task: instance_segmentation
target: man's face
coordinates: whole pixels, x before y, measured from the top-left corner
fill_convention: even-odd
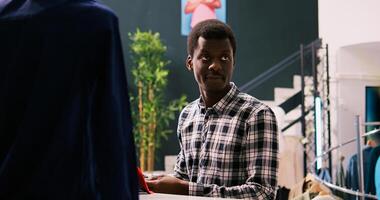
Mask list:
[[[224,39],[211,39],[207,40],[202,37],[199,37],[197,46],[194,50],[194,52],[192,56],[189,55],[187,59],[187,68],[194,72],[194,76],[198,84],[200,91],[203,92],[221,93],[225,92],[229,90],[229,84],[232,76],[234,63],[234,59],[232,47],[228,38]]]

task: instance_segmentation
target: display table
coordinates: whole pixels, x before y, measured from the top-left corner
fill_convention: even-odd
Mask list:
[[[226,199],[224,198],[204,197],[194,196],[177,195],[167,194],[157,193],[153,193],[155,194],[140,194],[140,200],[222,200]]]

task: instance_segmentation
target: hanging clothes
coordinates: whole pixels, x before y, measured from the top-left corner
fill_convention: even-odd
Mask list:
[[[318,174],[319,178],[322,180],[327,182],[332,183],[332,179],[328,168],[320,168]]]
[[[279,155],[279,166],[278,185],[283,186],[290,188],[291,187],[303,179],[303,146],[300,141],[302,137],[287,135],[280,135],[279,146],[280,146]]]
[[[380,198],[380,157],[379,157],[376,163],[375,170],[375,181],[376,195],[379,200]]]
[[[279,186],[277,189],[276,196],[276,200],[288,200],[289,196],[290,189],[285,187]]]
[[[345,171],[343,166],[344,156],[340,156],[342,157],[339,160],[339,164],[337,166],[335,179],[336,183],[335,185],[343,187],[345,187],[346,183],[345,184],[346,178]],[[338,190],[333,190],[333,193],[336,195],[345,199],[348,199],[347,194]]]
[[[337,167],[336,178],[336,185],[344,187],[346,185],[345,180],[346,176],[345,174],[343,165],[344,157],[342,156]]]
[[[279,153],[278,158],[279,156],[278,181],[278,185],[289,188],[296,184],[304,178],[303,167],[303,146],[301,142],[302,136],[296,134],[292,135],[281,132],[282,128],[284,128],[286,124],[285,120],[286,116],[285,111],[281,107],[277,106],[271,106],[271,108],[275,114],[277,121],[278,129]]]
[[[359,185],[358,176],[359,178],[358,171],[357,158],[357,154],[355,154],[350,158],[346,171],[346,176],[345,180],[346,184],[346,187],[355,191],[359,189]],[[369,177],[367,168],[369,167],[370,157],[370,153],[373,147],[367,146],[362,150],[363,154],[363,164],[364,182],[365,184],[368,178]],[[358,198],[357,197],[353,195],[347,194],[347,199],[355,200]]]
[[[110,199],[115,200],[138,199],[138,184],[136,172],[136,161],[127,87],[117,18],[112,11],[103,5],[91,0],[5,0],[0,3],[0,199],[10,200],[14,199],[95,200]]]
[[[315,179],[313,175],[311,174],[307,174],[307,176],[301,181],[292,187],[290,191],[288,196],[289,200],[298,199],[298,200],[305,199],[312,199],[318,196],[321,196],[332,195],[332,194],[331,190]]]
[[[371,150],[369,158],[369,165],[367,169],[368,173],[368,177],[365,185],[365,192],[368,194],[376,194],[375,179],[375,169],[377,161],[380,155],[380,145]],[[369,199],[368,197],[367,199]]]

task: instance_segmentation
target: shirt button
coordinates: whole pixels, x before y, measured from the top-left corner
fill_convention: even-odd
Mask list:
[[[206,165],[206,161],[207,160],[203,159],[200,161],[200,167],[205,167]]]

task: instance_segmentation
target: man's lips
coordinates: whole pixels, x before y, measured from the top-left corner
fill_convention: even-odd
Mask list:
[[[208,75],[207,74],[206,79],[223,79],[223,76],[221,75]]]

